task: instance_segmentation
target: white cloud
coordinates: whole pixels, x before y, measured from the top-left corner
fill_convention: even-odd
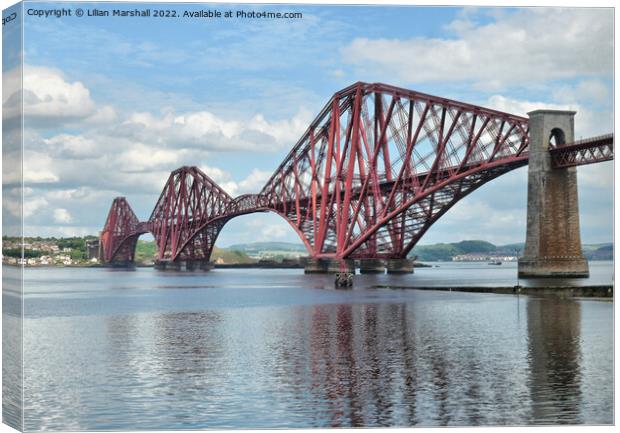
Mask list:
[[[26,224],[24,227],[24,236],[39,236],[43,233],[47,236],[63,237],[82,236],[93,235],[94,233],[93,227],[82,226],[56,225],[51,226],[45,225],[30,225]]]
[[[582,188],[594,188],[607,189],[611,191],[611,187],[613,186],[613,161],[582,166],[578,167],[578,185]]]
[[[20,68],[15,68],[2,73],[3,90],[2,95],[3,115],[3,119],[10,119],[21,115],[21,96],[19,92],[8,92],[5,90],[16,89],[21,89],[22,72]]]
[[[455,38],[432,38],[418,37],[406,40],[356,38],[341,50],[344,62],[355,65],[363,75],[378,77],[393,77],[406,82],[448,81],[472,81],[480,88],[496,91],[507,85],[526,85],[581,76],[611,76],[613,65],[613,10],[609,8],[524,8],[512,13],[501,13],[490,23],[480,24],[474,21],[471,14],[462,17],[448,26],[448,30],[454,32]]]
[[[95,102],[91,99],[89,90],[80,81],[68,82],[60,71],[54,69],[25,65],[23,73],[24,99],[24,112],[27,119],[43,118],[48,119],[76,119],[88,117],[95,110]]]
[[[46,148],[56,156],[75,159],[80,159],[98,156],[102,153],[98,143],[91,139],[78,135],[61,134],[50,138],[43,140],[45,148]]]
[[[24,156],[25,163],[23,173],[23,180],[24,184],[55,183],[59,181],[59,176],[54,167],[54,160],[46,154],[41,152],[25,151]]]
[[[99,108],[89,117],[85,119],[85,123],[96,125],[104,124],[109,124],[117,120],[117,115],[116,111],[113,106],[108,105]]]
[[[241,181],[237,182],[232,179],[232,174],[220,168],[201,165],[199,168],[228,193],[234,197],[242,194],[253,193],[258,193],[272,174],[272,172],[265,171],[254,168],[249,175]]]
[[[239,184],[239,193],[255,193],[259,192],[273,173],[268,171],[265,171],[257,169],[253,169],[251,173],[243,180]]]
[[[249,216],[244,218],[244,229],[240,235],[239,239],[245,239],[245,242],[280,241],[286,241],[301,242],[298,236],[286,221],[279,217],[271,218],[267,218],[263,215],[257,215],[255,216]]]
[[[46,199],[42,197],[24,197],[23,208],[23,217],[25,218],[29,217],[33,215],[38,211],[48,205],[48,203]]]
[[[432,226],[428,232],[421,240],[421,245],[439,242],[453,242],[470,239],[485,240],[499,245],[519,241],[525,233],[526,207],[525,196],[520,208],[505,208],[500,204],[493,202],[493,196],[477,194],[460,201]]]
[[[58,223],[64,224],[69,223],[73,221],[73,219],[70,213],[66,209],[60,208],[56,208],[58,209],[54,209],[53,213],[54,221]]]
[[[575,116],[575,139],[583,138],[607,133],[613,130],[613,117],[612,113],[608,111],[600,112],[593,111],[588,107],[573,102],[560,104],[538,101],[540,102],[514,99],[500,95],[492,95],[487,101],[485,105],[490,108],[526,117],[528,112],[540,109],[565,110],[573,110],[577,112]]]
[[[22,88],[22,69],[15,68],[3,74],[3,88],[8,89],[13,89],[17,91],[3,93],[3,119],[11,119],[21,115],[22,109],[25,116],[26,127],[57,127],[64,124],[82,121],[92,124],[104,124],[112,122],[118,117],[113,107],[108,105],[98,108],[92,99],[88,88],[81,81],[69,81],[59,69],[28,65],[24,65],[23,72],[23,96],[20,92]]]
[[[260,112],[249,119],[228,120],[206,111],[189,112],[177,114],[172,111],[163,112],[160,116],[145,112],[133,113],[121,124],[111,129],[110,133],[123,136],[132,140],[147,143],[170,147],[198,147],[203,150],[232,151],[248,150],[266,152],[274,151],[286,147],[294,145],[306,129],[311,117],[310,113],[301,108],[292,119],[269,121]]]
[[[230,173],[222,169],[216,167],[212,167],[202,164],[199,168],[216,183],[230,195],[234,197],[237,195],[238,187],[237,183],[233,181]]]
[[[584,80],[579,82],[574,86],[561,86],[553,90],[552,95],[555,100],[564,103],[571,103],[576,101],[580,101],[583,103],[589,102],[605,106],[610,106],[613,96],[611,89],[606,84],[600,80]]]

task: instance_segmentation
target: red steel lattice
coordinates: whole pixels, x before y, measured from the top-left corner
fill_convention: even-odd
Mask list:
[[[562,168],[588,164],[611,160],[613,160],[613,134],[608,134],[577,141],[573,143],[558,145],[550,148],[551,163],[554,168]]]
[[[502,112],[383,84],[356,83],[334,95],[312,123],[259,193],[243,195],[234,199],[196,167],[183,167],[172,172],[148,222],[140,223],[124,214],[131,210],[125,201],[113,204],[121,214],[112,222],[109,216],[101,239],[104,245],[104,260],[134,260],[126,251],[134,245],[138,235],[149,230],[156,238],[159,260],[204,260],[209,258],[215,241],[223,225],[233,217],[253,212],[272,211],[284,217],[299,235],[312,258],[404,258],[432,224],[462,198],[487,182],[528,162],[528,119]],[[598,141],[578,143],[550,151],[557,167],[595,162],[613,157],[613,148],[606,137]],[[119,235],[112,235],[114,224],[126,224]]]

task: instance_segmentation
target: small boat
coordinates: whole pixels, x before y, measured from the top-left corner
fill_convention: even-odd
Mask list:
[[[489,265],[502,265],[502,262],[499,260],[494,260],[496,261],[492,261],[487,264]]]

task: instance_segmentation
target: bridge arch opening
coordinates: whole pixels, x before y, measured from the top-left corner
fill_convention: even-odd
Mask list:
[[[412,256],[418,254],[416,247],[435,244],[455,244],[464,241],[482,241],[480,251],[470,251],[484,254],[488,251],[484,250],[488,243],[497,246],[504,246],[520,242],[514,235],[525,231],[525,216],[526,210],[523,204],[527,197],[527,166],[516,168],[498,176],[491,181],[485,183],[458,198],[453,205],[448,204],[444,213],[438,213],[440,217],[429,222],[428,228],[422,234],[410,250],[406,251],[407,256]],[[451,260],[452,250],[448,247],[432,252],[425,251],[431,258],[425,260],[434,261],[440,261]],[[500,250],[508,253],[512,256],[517,254],[514,249]],[[505,193],[510,190],[510,194]]]
[[[157,260],[158,254],[158,246],[153,236],[150,232],[134,234],[123,239],[113,252],[113,255],[110,262],[122,265],[138,262],[146,262],[146,263]],[[144,241],[141,245],[140,240]]]
[[[265,243],[260,248],[273,248],[271,258],[281,260],[282,256],[309,255],[307,249],[299,234],[290,224],[287,220],[275,212],[267,211],[240,215],[228,220],[221,230],[215,244],[215,248],[238,249],[242,250],[252,258],[257,259],[261,258],[257,252],[252,251],[248,244],[259,243]],[[210,260],[214,261],[213,253]],[[297,244],[295,248],[292,244]]]
[[[560,128],[555,127],[551,130],[549,139],[549,143],[550,147],[556,147],[564,145],[566,142],[565,135],[564,131]]]

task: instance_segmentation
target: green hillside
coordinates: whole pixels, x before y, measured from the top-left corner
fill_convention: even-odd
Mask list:
[[[154,260],[156,256],[156,246],[154,241],[150,241],[138,240],[136,248],[135,258],[136,262],[142,263],[149,262]]]
[[[229,250],[234,250],[248,252],[271,251],[279,251],[302,252],[306,252],[306,249],[303,244],[299,243],[279,242],[256,242],[252,243],[236,244],[225,248]]]
[[[256,261],[248,257],[245,252],[214,247],[211,257],[211,261],[215,261],[221,258],[226,264],[240,264],[253,263]],[[135,255],[136,262],[143,263],[147,263],[152,261],[155,259],[157,251],[156,246],[154,241],[150,241],[138,240],[136,248],[136,257]]]
[[[500,255],[515,255],[517,250],[519,255],[523,255],[524,243],[517,243],[497,246],[489,242],[478,240],[466,240],[454,243],[440,243],[429,245],[419,245],[415,247],[410,254],[410,256],[418,256],[418,261],[451,261],[454,256],[471,253],[492,253]],[[586,244],[582,245],[584,256],[589,260],[613,260],[613,244],[609,243],[603,243],[601,244]]]
[[[221,258],[225,264],[241,264],[254,263],[257,261],[247,256],[246,252],[236,250],[214,247],[213,251],[211,255],[211,261],[216,261]]]

